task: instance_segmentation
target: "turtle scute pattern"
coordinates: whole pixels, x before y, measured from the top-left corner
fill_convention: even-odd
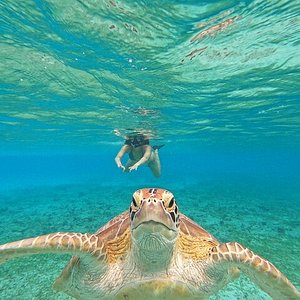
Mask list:
[[[14,258],[41,253],[67,253],[74,255],[54,284],[54,288],[67,294],[77,299],[89,300],[97,299],[110,300],[115,299],[142,300],[205,299],[217,292],[232,280],[238,277],[241,272],[247,276],[260,288],[274,299],[283,300],[300,299],[300,293],[290,281],[271,263],[237,242],[230,242],[222,244],[203,228],[184,215],[180,213],[173,194],[165,189],[155,188],[146,188],[136,191],[133,195],[130,208],[114,218],[93,234],[85,233],[59,232],[5,244],[0,246],[0,263]]]

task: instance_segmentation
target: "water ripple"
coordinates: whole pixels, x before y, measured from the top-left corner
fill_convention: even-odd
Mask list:
[[[291,143],[299,142],[299,65],[300,8],[298,1],[279,0],[269,1],[217,1],[200,5],[197,1],[169,1],[162,6],[158,1],[88,1],[26,0],[19,3],[9,0],[0,4],[1,16],[1,57],[0,68],[2,76],[1,89],[0,126],[5,129],[1,135],[3,147],[12,144],[44,145],[50,144],[89,145],[98,144],[100,140],[116,141],[113,130],[117,129],[125,134],[128,129],[138,129],[151,132],[154,137],[171,140],[186,140],[205,141],[210,144],[255,142],[259,144],[267,140],[272,142],[282,138]]]

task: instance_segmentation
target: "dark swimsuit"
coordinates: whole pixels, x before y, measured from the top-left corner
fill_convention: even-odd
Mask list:
[[[146,145],[149,145],[149,139],[146,139],[142,136],[133,136],[135,137],[131,137],[127,139],[126,139],[124,144],[127,145],[131,146],[135,148]],[[135,160],[131,152],[129,153],[129,157],[131,160]]]

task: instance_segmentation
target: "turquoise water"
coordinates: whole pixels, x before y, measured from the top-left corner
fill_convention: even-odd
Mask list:
[[[221,241],[238,241],[272,262],[300,289],[300,151],[300,85],[299,74],[300,2],[296,0],[218,1],[57,1],[26,0],[19,2],[7,0],[0,3],[0,27],[1,33],[0,62],[1,81],[0,116],[0,243],[57,231],[94,232],[107,221],[128,207],[133,192],[140,187],[161,187],[169,189],[174,193],[182,212],[192,218]],[[0,266],[0,299],[71,299],[52,290],[51,284],[69,260],[69,256],[41,255],[11,261]],[[153,177],[147,167],[141,167],[136,173],[122,174],[114,165],[114,157],[123,143],[122,137],[115,134],[118,130],[123,136],[132,129],[137,129],[151,134],[151,144],[166,144],[161,150],[162,176],[158,179]],[[243,276],[210,299],[270,299]]]

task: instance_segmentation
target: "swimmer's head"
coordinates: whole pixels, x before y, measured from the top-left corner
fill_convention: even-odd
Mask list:
[[[133,134],[135,135],[129,134],[131,135],[126,136],[126,141],[128,145],[129,143],[134,147],[138,147],[140,146],[149,144],[149,139],[146,135],[142,134]]]

